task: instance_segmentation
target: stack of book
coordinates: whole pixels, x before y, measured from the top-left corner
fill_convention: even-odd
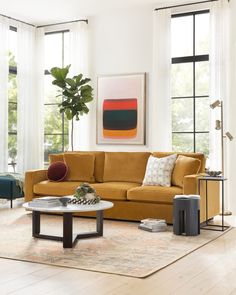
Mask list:
[[[37,198],[33,199],[30,203],[29,201],[29,206],[36,207],[50,208],[51,207],[57,207],[62,205],[58,197],[48,196],[49,197],[45,197]]]
[[[167,230],[167,225],[165,220],[163,219],[158,219],[149,218],[141,220],[141,223],[138,228],[144,230],[151,232],[162,232]]]

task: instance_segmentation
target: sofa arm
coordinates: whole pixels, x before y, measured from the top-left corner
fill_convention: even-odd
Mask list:
[[[24,184],[25,201],[27,202],[31,200],[35,197],[33,190],[34,185],[42,181],[47,179],[47,178],[46,174],[47,170],[30,170],[25,173],[25,186]]]
[[[199,176],[200,178],[201,174],[196,174],[192,175],[188,175],[184,177],[183,184],[183,194],[189,195],[190,194],[198,194],[198,178]]]
[[[208,182],[207,191],[208,196],[207,207],[206,204],[206,183],[205,181],[201,181],[200,186],[200,218],[201,222],[205,221],[206,219],[206,208],[208,211],[208,219],[212,218],[220,213],[220,187],[219,182],[214,181],[210,181]],[[184,177],[183,195],[184,194],[188,195],[195,194],[199,194],[198,187],[198,177],[206,175],[204,174],[197,174],[195,175],[189,175]]]

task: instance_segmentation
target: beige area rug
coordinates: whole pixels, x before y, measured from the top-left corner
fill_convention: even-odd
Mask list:
[[[104,220],[104,236],[102,237],[79,240],[73,249],[63,249],[62,242],[32,238],[31,212],[27,212],[22,208],[10,210],[4,210],[0,212],[0,257],[26,261],[80,269],[92,271],[104,272],[141,278],[145,277],[165,267],[195,250],[201,247],[222,235],[221,232],[202,230],[200,235],[195,237],[177,236],[172,234],[172,227],[169,227],[169,232],[156,233],[152,233],[144,231],[138,229],[138,223]],[[62,231],[62,216],[56,216],[42,215],[41,220],[41,227],[42,233],[54,235],[60,235]],[[86,218],[74,218],[74,232],[90,231],[95,229],[95,220]]]

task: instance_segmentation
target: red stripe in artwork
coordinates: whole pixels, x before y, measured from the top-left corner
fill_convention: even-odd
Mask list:
[[[103,110],[137,110],[137,99],[135,98],[131,99],[105,99],[103,102]]]

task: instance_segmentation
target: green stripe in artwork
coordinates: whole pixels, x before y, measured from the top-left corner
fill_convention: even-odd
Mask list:
[[[133,129],[137,127],[137,110],[110,110],[108,111],[104,111],[103,114],[103,128],[109,130],[128,130]]]

